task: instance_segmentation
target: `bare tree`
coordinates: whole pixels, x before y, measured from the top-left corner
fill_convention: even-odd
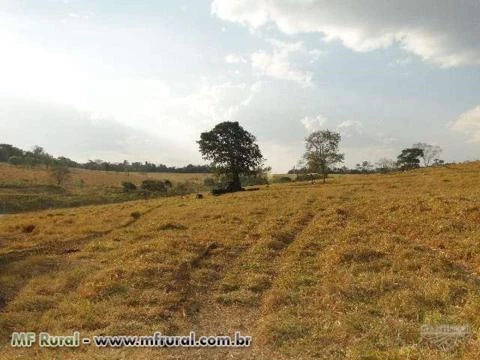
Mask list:
[[[56,182],[58,186],[59,186],[66,181],[66,180],[70,175],[70,170],[67,165],[60,162],[56,162],[50,169],[50,172],[52,177]]]
[[[375,166],[368,161],[362,161],[362,163],[360,163],[356,164],[356,170],[361,172],[364,173],[368,173],[373,171],[373,167]]]
[[[442,152],[442,148],[440,146],[427,144],[428,143],[417,143],[412,145],[412,148],[417,148],[423,150],[423,155],[421,158],[425,167],[427,167],[431,165],[435,158],[437,158],[440,153]]]
[[[381,172],[388,172],[394,170],[396,167],[396,161],[391,159],[385,158],[380,158],[376,163],[377,169]]]

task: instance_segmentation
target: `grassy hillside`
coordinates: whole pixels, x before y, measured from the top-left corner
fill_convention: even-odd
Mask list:
[[[188,359],[343,359],[480,359],[480,345],[476,337],[480,326],[480,206],[479,163],[388,175],[351,175],[333,178],[326,184],[295,183],[263,187],[259,190],[201,199],[178,197],[5,216],[0,218],[0,334],[0,359],[27,356],[48,359],[83,358]],[[11,331],[48,331],[52,334],[68,334],[77,329],[84,336],[96,334],[117,335],[121,334],[148,335],[158,330],[171,335],[184,335],[195,329],[199,335],[232,334],[237,330],[254,338],[251,349],[102,349],[86,346],[74,350],[58,349],[13,349],[7,345]],[[474,337],[460,344],[457,349],[445,353],[420,341],[420,327],[425,324],[470,325]],[[142,213],[137,219],[130,215],[135,211]]]
[[[48,170],[40,167],[34,168],[21,167],[0,163],[0,213],[20,212],[46,208],[69,207],[91,204],[99,204],[124,201],[136,198],[134,194],[122,194],[121,183],[127,181],[140,185],[145,179],[164,180],[168,179],[174,184],[181,182],[190,182],[192,187],[199,190],[203,190],[203,181],[209,174],[150,173],[120,172],[108,172],[73,168],[69,177],[61,187],[56,185]]]

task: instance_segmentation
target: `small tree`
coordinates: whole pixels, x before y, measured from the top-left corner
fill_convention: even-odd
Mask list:
[[[145,190],[146,190],[154,192],[166,193],[167,192],[167,188],[164,182],[159,180],[154,180],[149,179],[142,181],[141,188]]]
[[[42,157],[46,155],[44,148],[37,145],[36,145],[32,148],[32,152],[34,156],[38,158]]]
[[[238,122],[222,122],[214,127],[211,131],[202,133],[198,142],[203,158],[210,161],[212,165],[220,175],[224,175],[229,180],[229,190],[233,191],[237,191],[241,190],[240,175],[250,175],[263,161],[263,157],[259,148],[255,142],[256,138],[240,126]]]
[[[406,148],[408,149],[403,149],[401,153],[397,158],[397,162],[398,166],[404,170],[410,170],[408,169],[418,168],[420,165],[420,158],[423,158],[423,150],[418,148]]]
[[[70,175],[70,170],[67,165],[66,165],[61,162],[55,162],[51,168],[50,167],[50,171],[51,177],[57,182],[55,183],[59,186],[65,182]]]
[[[124,182],[122,182],[123,191],[126,192],[131,192],[137,190],[137,186],[134,183],[126,181]]]
[[[424,166],[428,167],[428,166],[432,165],[432,163],[438,156],[442,151],[442,147],[434,145],[430,145],[426,143],[417,143],[412,146],[412,148],[422,149],[423,153],[423,157],[422,155],[421,158],[423,161]]]
[[[383,173],[386,173],[395,169],[397,165],[395,161],[387,158],[382,158],[378,160],[376,164],[377,168],[377,170]]]
[[[23,161],[22,157],[14,155],[8,158],[8,162],[11,164],[16,166],[22,164],[23,162]]]
[[[368,173],[373,171],[374,166],[368,161],[363,161],[362,163],[356,164],[356,170],[363,173]]]
[[[321,173],[324,184],[328,175],[329,167],[339,162],[343,162],[344,158],[344,154],[338,153],[338,149],[341,138],[340,134],[328,130],[323,131],[317,131],[312,133],[305,139],[306,143],[306,152],[304,155],[307,165],[311,172]]]

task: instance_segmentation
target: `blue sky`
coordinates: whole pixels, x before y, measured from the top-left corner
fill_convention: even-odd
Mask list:
[[[114,161],[151,161],[175,165],[203,162],[196,143],[200,134],[222,121],[238,121],[257,137],[268,164],[277,172],[289,170],[300,158],[304,149],[304,139],[312,130],[328,129],[340,132],[347,166],[365,160],[374,162],[382,158],[395,158],[401,149],[420,141],[442,146],[442,158],[451,161],[480,159],[480,3],[474,0],[453,2],[444,0],[392,1],[261,0],[213,1],[0,0],[0,141],[27,148],[37,144],[55,155],[64,155],[80,161],[99,158]]]

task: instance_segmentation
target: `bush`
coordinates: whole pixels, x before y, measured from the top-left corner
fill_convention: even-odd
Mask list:
[[[52,165],[52,166],[49,171],[50,171],[50,175],[55,181],[57,185],[58,186],[59,186],[67,180],[70,176],[70,170],[67,165],[66,165],[61,162],[57,162]]]
[[[141,217],[141,213],[137,211],[136,211],[134,212],[133,212],[130,214],[132,218],[136,220],[140,218]]]
[[[32,224],[28,224],[30,225],[26,225],[22,227],[22,232],[25,233],[31,233],[35,230],[36,226]]]
[[[275,179],[275,182],[282,183],[287,183],[292,182],[292,179],[291,178],[287,176],[285,176]]]
[[[179,195],[184,195],[195,192],[194,185],[192,182],[188,181],[184,182],[178,182],[173,190],[174,194]]]
[[[129,192],[137,190],[137,186],[131,182],[122,182],[123,191],[125,192]]]
[[[167,180],[164,181],[165,186],[170,189],[174,186],[173,185],[171,181],[167,179]]]
[[[298,174],[296,178],[296,181],[310,181],[320,179],[322,178],[320,174]]]
[[[252,176],[242,176],[241,178],[241,182],[242,186],[264,185],[268,184],[268,180],[266,176],[250,175]]]
[[[208,177],[204,179],[204,184],[206,187],[213,188],[215,185],[215,180],[213,178],[209,177]]]
[[[164,182],[157,180],[145,180],[142,182],[141,189],[146,190],[154,192],[160,192],[165,193],[167,192],[167,188]]]
[[[11,156],[10,158],[9,156],[8,162],[13,165],[19,165],[23,163],[23,159],[21,157],[17,156]]]
[[[211,190],[211,194],[214,195],[219,195],[227,193],[235,192],[234,187],[232,182],[228,182],[226,183],[217,185],[216,187]],[[240,189],[243,190],[245,189]]]

